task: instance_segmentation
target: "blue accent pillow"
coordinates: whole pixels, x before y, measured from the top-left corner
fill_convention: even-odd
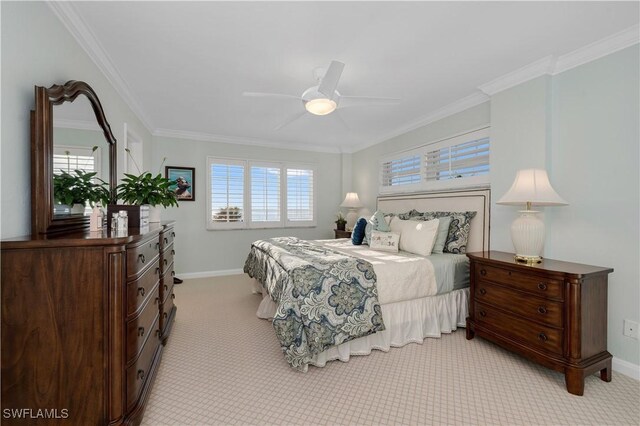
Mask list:
[[[352,232],[352,245],[361,245],[363,241],[365,236],[365,232],[367,221],[365,218],[359,218]]]

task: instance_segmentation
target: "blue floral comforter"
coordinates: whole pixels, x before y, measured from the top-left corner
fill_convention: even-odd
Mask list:
[[[244,272],[261,283],[278,307],[272,322],[288,363],[295,369],[306,372],[311,358],[329,347],[385,329],[377,296],[376,277],[373,267],[369,262],[353,257],[292,237],[282,237],[254,242],[244,267]]]

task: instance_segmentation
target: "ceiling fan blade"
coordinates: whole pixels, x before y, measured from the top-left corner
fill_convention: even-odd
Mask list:
[[[321,80],[318,89],[318,91],[329,98],[329,99],[333,99],[334,95],[336,89],[343,70],[345,64],[338,61],[332,61],[324,76]]]
[[[243,91],[242,96],[251,97],[261,97],[282,98],[289,98],[299,100],[301,100],[301,97],[299,96],[290,95],[286,94],[268,93],[258,92],[244,92]]]
[[[358,106],[381,105],[381,106],[388,105],[395,105],[400,103],[402,99],[396,98],[367,97],[365,96],[340,96],[339,104],[339,108],[351,107]]]
[[[300,118],[307,113],[306,110],[302,110],[302,111],[291,116],[281,124],[274,128],[275,131],[278,131],[285,127],[289,125]]]

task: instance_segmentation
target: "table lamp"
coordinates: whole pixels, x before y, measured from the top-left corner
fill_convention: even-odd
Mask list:
[[[355,224],[357,217],[357,210],[362,207],[362,205],[356,192],[348,192],[343,202],[340,206],[350,209],[346,216],[346,230],[352,230]]]
[[[505,205],[526,205],[526,209],[520,211],[521,215],[512,222],[511,229],[511,238],[516,251],[515,260],[529,265],[541,262],[545,236],[545,223],[536,216],[537,211],[531,209],[532,205],[545,206],[558,206],[569,204],[557,194],[550,184],[546,171],[542,169],[527,169],[518,171],[514,182],[509,190],[497,203]]]

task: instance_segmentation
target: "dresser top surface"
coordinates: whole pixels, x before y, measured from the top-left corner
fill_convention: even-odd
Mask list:
[[[613,268],[602,267],[583,264],[549,259],[543,259],[541,263],[537,264],[529,265],[522,263],[516,262],[514,258],[515,254],[506,252],[496,251],[491,251],[487,252],[478,252],[466,253],[470,259],[481,261],[488,261],[497,265],[518,268],[524,271],[529,271],[536,270],[540,272],[553,272],[581,276],[593,274],[609,273],[613,272]]]

